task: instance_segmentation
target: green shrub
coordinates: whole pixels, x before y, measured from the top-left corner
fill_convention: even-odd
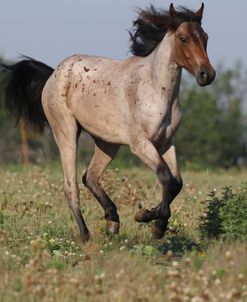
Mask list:
[[[247,239],[247,184],[237,193],[233,193],[232,188],[228,187],[224,188],[221,197],[217,196],[215,191],[211,192],[207,201],[204,213],[200,218],[199,231],[202,239],[217,239],[221,238],[226,239],[238,239],[242,240]]]

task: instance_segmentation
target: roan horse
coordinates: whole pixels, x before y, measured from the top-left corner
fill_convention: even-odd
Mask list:
[[[80,210],[76,166],[76,155],[78,138],[82,129],[88,132],[95,140],[95,151],[91,162],[83,178],[83,183],[92,193],[105,211],[106,227],[108,232],[119,233],[120,222],[116,206],[100,185],[102,174],[115,155],[122,144],[130,146],[131,151],[156,173],[163,189],[162,201],[157,207],[150,209],[142,209],[135,216],[135,221],[144,222],[155,221],[152,227],[153,236],[158,239],[163,237],[170,217],[170,205],[172,201],[181,190],[182,182],[176,159],[175,147],[172,142],[172,138],[182,120],[178,99],[182,67],[194,75],[199,85],[204,86],[209,84],[215,79],[215,72],[210,63],[206,52],[208,36],[201,27],[204,5],[196,12],[183,7],[177,9],[171,4],[168,11],[157,10],[152,6],[148,9],[140,11],[130,35],[132,56],[123,62],[105,58],[82,55],[74,55],[67,58],[54,70],[42,63],[27,57],[12,66],[1,63],[2,71],[6,72],[5,100],[7,109],[16,115],[17,121],[22,117],[30,124],[43,129],[46,123],[50,126],[59,149],[64,173],[64,190],[69,205],[77,222],[82,240],[89,240],[89,232]]]

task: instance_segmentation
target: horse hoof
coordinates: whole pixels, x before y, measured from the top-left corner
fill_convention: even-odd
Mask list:
[[[90,233],[88,231],[87,233],[81,234],[81,238],[83,242],[85,242],[89,241],[90,237]]]
[[[152,212],[146,209],[141,209],[143,210],[138,211],[135,216],[135,221],[140,223],[144,222],[148,222],[152,220],[150,216],[151,213]]]
[[[165,232],[164,228],[161,228],[159,224],[156,221],[152,226],[151,230],[153,238],[159,240],[157,239],[162,239],[164,236]]]
[[[119,234],[120,224],[120,223],[109,220],[107,220],[106,223],[106,229],[107,233],[112,234]]]

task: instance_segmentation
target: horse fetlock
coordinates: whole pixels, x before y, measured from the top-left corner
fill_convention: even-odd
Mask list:
[[[74,204],[74,205],[71,206],[71,209],[76,221],[80,232],[81,238],[84,242],[85,241],[89,240],[90,237],[88,228],[87,227],[83,217],[80,210],[79,206],[78,206]]]
[[[80,232],[80,235],[83,242],[89,241],[90,239],[90,233],[88,232],[82,232],[84,233]]]
[[[119,223],[120,221],[119,216],[117,212],[117,207],[115,207],[117,206],[113,207],[109,209],[108,208],[105,212],[105,219],[111,221],[113,221]]]

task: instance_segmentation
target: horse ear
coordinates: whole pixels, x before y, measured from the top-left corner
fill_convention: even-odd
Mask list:
[[[173,5],[173,3],[171,3],[169,9],[170,16],[173,17],[176,15],[176,11]]]
[[[199,10],[195,13],[198,17],[202,19],[203,15],[204,8],[204,4],[203,2]]]

